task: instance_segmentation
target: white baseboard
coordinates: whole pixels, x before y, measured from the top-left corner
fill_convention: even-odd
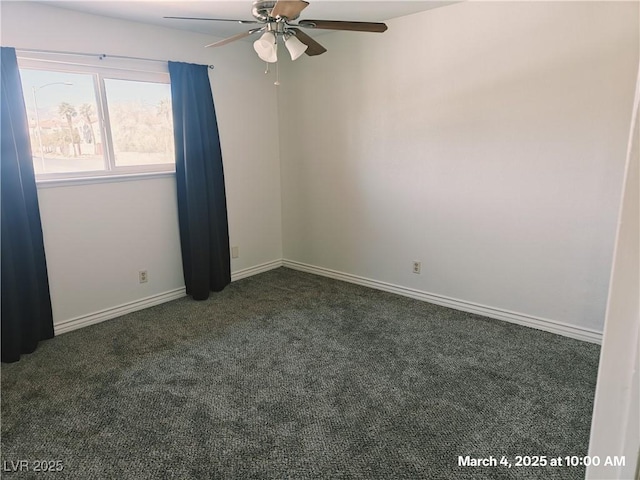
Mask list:
[[[592,343],[602,344],[602,333],[598,331],[551,320],[478,304],[422,291],[362,277],[325,268],[284,259],[282,263],[284,267],[331,278],[397,294],[439,305],[529,327]]]
[[[232,282],[284,266],[292,269],[335,279],[393,293],[443,306],[521,325],[601,345],[602,339],[602,333],[597,331],[564,323],[500,309],[422,291],[362,277],[346,273],[289,260],[278,259],[270,262],[241,270],[232,273],[231,278]],[[54,324],[54,330],[56,335],[64,333],[115,318],[130,313],[186,296],[185,287],[174,290],[64,321]]]
[[[54,324],[54,329],[55,335],[66,333],[87,326],[95,324],[137,311],[157,305],[186,296],[185,287],[170,291],[138,300],[121,305],[67,320]],[[231,278],[232,282],[254,275],[268,271],[282,266],[282,260],[278,259],[267,263],[237,271],[232,273]]]
[[[80,328],[98,323],[153,306],[186,296],[185,287],[177,289],[124,304],[67,320],[54,324],[54,331],[56,335],[69,332]]]
[[[234,272],[232,273],[231,278],[232,282],[248,277],[271,270],[281,267],[283,263],[282,259],[276,260],[259,265]]]

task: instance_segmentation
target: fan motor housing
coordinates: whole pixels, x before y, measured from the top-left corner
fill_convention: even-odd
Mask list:
[[[255,0],[253,3],[252,14],[256,19],[262,22],[268,22],[273,20],[273,17],[271,16],[271,12],[277,2],[276,0]],[[294,18],[289,18],[286,20],[292,21],[299,17],[297,14]]]

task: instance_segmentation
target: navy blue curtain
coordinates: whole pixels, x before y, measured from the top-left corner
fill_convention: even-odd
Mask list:
[[[21,354],[33,352],[40,341],[54,336],[52,313],[41,224],[28,128],[28,123],[15,51],[13,48],[2,47],[0,52],[1,62],[1,147],[0,168],[1,236],[0,241],[1,259],[1,362],[17,362]]]
[[[207,66],[176,62],[169,62],[176,157],[176,174],[181,248],[186,292],[196,300],[207,300],[210,291],[220,291],[231,282],[228,224],[223,167],[217,122]]]

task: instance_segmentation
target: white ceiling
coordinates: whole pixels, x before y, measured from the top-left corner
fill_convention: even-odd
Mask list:
[[[243,25],[231,22],[174,20],[162,18],[166,16],[208,17],[213,18],[254,20],[251,14],[252,0],[228,0],[224,1],[210,0],[191,1],[123,0],[96,1],[88,0],[48,0],[41,2],[53,6],[98,15],[213,35],[219,37],[227,37],[247,30],[252,25]],[[301,14],[300,19],[361,21],[382,22],[393,18],[447,5],[455,2],[449,1],[419,0],[400,1],[362,0],[309,0],[310,5]],[[307,33],[313,36],[324,32],[307,29]]]

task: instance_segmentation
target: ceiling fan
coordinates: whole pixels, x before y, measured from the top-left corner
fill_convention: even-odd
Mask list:
[[[310,4],[304,0],[254,0],[252,14],[255,20],[238,20],[190,17],[163,17],[169,19],[219,21],[236,22],[242,24],[259,24],[263,25],[210,44],[205,47],[219,47],[262,31],[261,37],[254,42],[254,48],[259,57],[266,62],[271,63],[277,62],[277,44],[278,38],[282,38],[292,60],[296,60],[304,53],[310,56],[320,55],[327,51],[324,47],[298,27],[307,28],[381,33],[387,30],[387,26],[383,23],[322,20],[300,20],[296,23],[291,23],[299,18],[300,14]]]

